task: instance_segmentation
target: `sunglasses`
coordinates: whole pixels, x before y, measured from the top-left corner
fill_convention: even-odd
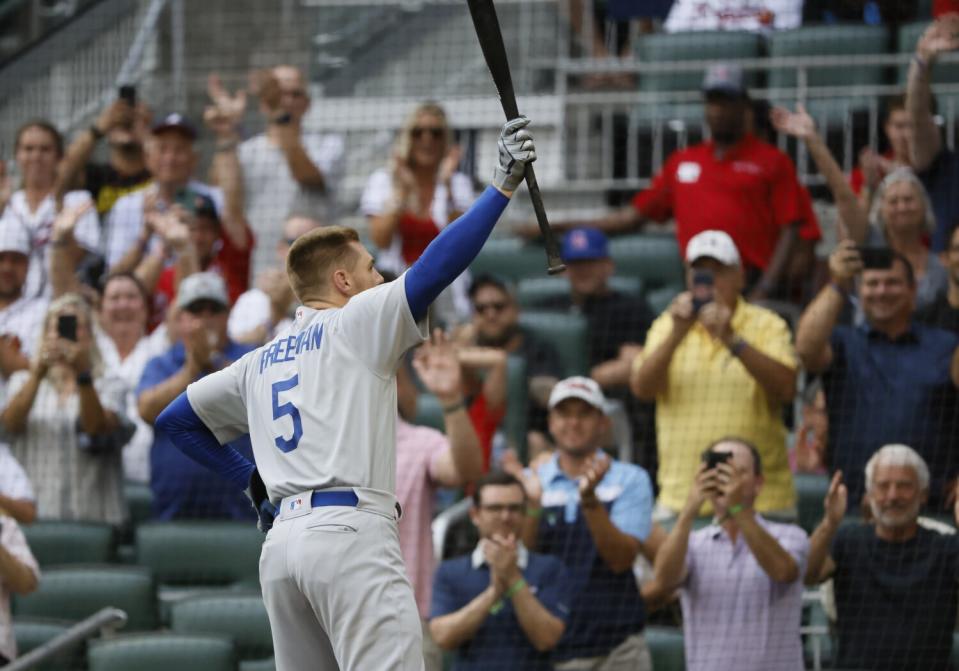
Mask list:
[[[484,314],[488,311],[491,311],[495,313],[501,312],[507,308],[509,304],[506,302],[500,302],[481,303],[474,303],[474,310],[480,314]]]
[[[526,510],[526,504],[485,504],[480,506],[481,510],[488,512],[494,515],[501,515],[504,511],[512,515],[522,515]]]
[[[193,302],[186,306],[184,310],[193,315],[200,315],[206,312],[217,314],[222,313],[226,311],[226,307],[216,301],[206,299],[202,299]]]
[[[420,139],[424,133],[429,133],[432,138],[438,140],[442,138],[445,133],[445,129],[438,127],[414,127],[411,131],[411,136],[415,139]]]

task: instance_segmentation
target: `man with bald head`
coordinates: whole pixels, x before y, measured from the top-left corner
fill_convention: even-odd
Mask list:
[[[253,259],[253,270],[256,277],[273,263],[272,251],[279,240],[281,222],[295,214],[319,218],[326,222],[334,222],[336,187],[343,166],[344,140],[340,135],[303,132],[303,119],[310,107],[307,83],[297,67],[282,65],[254,73],[251,78],[254,93],[259,99],[259,110],[268,123],[265,131],[239,144],[238,155],[244,178],[245,208],[258,242]]]
[[[281,238],[275,246],[275,257],[273,266],[265,269],[257,276],[255,286],[241,295],[231,310],[228,325],[229,337],[237,342],[260,345],[268,341],[277,333],[290,324],[292,310],[296,305],[286,272],[286,259],[291,245],[300,236],[322,225],[320,221],[304,216],[295,215],[288,218],[283,225]]]

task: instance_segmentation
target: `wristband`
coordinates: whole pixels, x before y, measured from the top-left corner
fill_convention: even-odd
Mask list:
[[[496,615],[504,608],[506,600],[511,598],[528,584],[522,576],[510,587],[498,601],[491,606],[489,611],[491,615]]]
[[[76,374],[76,384],[81,387],[86,386],[91,386],[93,383],[93,378],[90,372],[84,372]]]
[[[742,504],[735,504],[727,509],[725,518],[730,518],[737,514],[745,509],[745,506]]]
[[[92,136],[95,141],[98,141],[104,137],[105,133],[98,128],[94,123],[88,129]]]
[[[447,406],[442,406],[442,412],[444,415],[451,414],[465,408],[465,404],[463,400],[454,403]]]
[[[738,358],[742,352],[747,346],[748,344],[742,337],[736,336],[728,347],[729,351],[733,356]]]
[[[912,61],[916,63],[920,70],[926,70],[930,64],[926,60],[921,57],[918,53],[914,53],[912,57]]]
[[[542,508],[538,508],[526,507],[526,516],[533,518],[540,518],[542,515]]]

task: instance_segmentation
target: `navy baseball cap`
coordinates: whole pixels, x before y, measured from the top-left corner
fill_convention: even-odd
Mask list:
[[[747,94],[742,70],[739,66],[727,63],[715,63],[708,68],[704,78],[702,89],[706,95],[713,94],[723,95],[735,98],[745,98]]]
[[[572,230],[563,239],[561,254],[563,262],[603,259],[609,258],[608,247],[608,240],[605,234],[598,229],[590,227],[584,227]]]
[[[151,132],[154,136],[169,131],[174,131],[182,134],[194,141],[197,137],[197,132],[195,127],[191,121],[184,115],[177,113],[171,113],[166,115],[153,125]]]

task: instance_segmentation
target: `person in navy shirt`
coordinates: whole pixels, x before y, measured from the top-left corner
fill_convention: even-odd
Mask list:
[[[842,241],[829,259],[832,282],[824,287],[800,318],[795,345],[804,366],[812,373],[822,373],[829,420],[827,465],[844,473],[852,505],[858,505],[865,491],[863,472],[868,459],[885,443],[902,443],[912,446],[930,465],[929,506],[936,511],[945,500],[946,484],[955,471],[957,388],[959,384],[959,334],[919,324],[914,318],[916,280],[909,259],[895,252],[890,268],[866,268],[854,242]],[[836,326],[846,304],[853,280],[860,275],[858,297],[866,321],[857,326]]]
[[[222,277],[214,273],[205,272],[188,276],[179,283],[176,306],[179,312],[176,318],[179,340],[165,353],[153,358],[147,363],[137,389],[138,409],[143,419],[152,426],[158,414],[192,382],[226,366],[256,347],[236,343],[227,338],[228,299],[226,286]],[[252,520],[256,518],[248,499],[227,480],[210,479],[208,470],[176,448],[164,431],[157,431],[151,451],[151,487],[154,496],[153,507],[154,517],[163,520],[190,518],[217,518]],[[253,459],[249,436],[245,435],[230,444],[248,459]]]
[[[597,448],[610,424],[604,410],[607,402],[597,382],[587,377],[570,377],[556,384],[549,399],[549,429],[557,447],[555,455],[524,480],[531,503],[523,538],[529,547],[561,559],[570,573],[571,613],[567,630],[554,655],[557,669],[588,668],[602,671],[624,668],[640,671],[651,669],[651,660],[642,633],[647,613],[632,568],[639,553],[653,559],[653,491],[649,476],[642,467],[613,460]]]
[[[430,633],[441,648],[458,651],[454,667],[458,671],[487,669],[532,671],[552,669],[550,653],[563,635],[569,614],[569,582],[564,566],[556,558],[528,551],[519,539],[526,510],[526,496],[522,483],[510,474],[493,471],[477,482],[470,516],[480,535],[480,541],[472,554],[442,562],[435,575],[430,616]]]

